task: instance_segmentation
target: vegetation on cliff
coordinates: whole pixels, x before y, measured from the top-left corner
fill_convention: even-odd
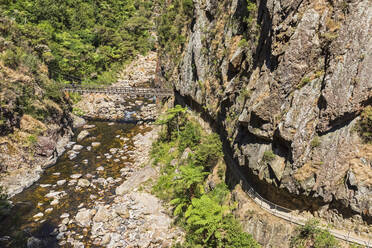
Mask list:
[[[50,122],[58,123],[60,119],[69,109],[66,98],[62,94],[60,90],[62,85],[49,79],[48,72],[44,59],[39,53],[39,47],[35,47],[28,42],[31,41],[22,36],[20,26],[15,22],[9,18],[4,17],[0,19],[0,85],[1,89],[0,94],[0,135],[5,135],[13,132],[13,127],[19,127],[20,119],[25,113],[36,119],[45,123]]]
[[[173,62],[177,64],[180,60],[181,56],[180,50],[186,41],[187,37],[184,27],[191,24],[192,17],[194,8],[192,0],[175,0],[170,3],[167,1],[159,0],[158,3],[162,11],[156,21],[156,25],[158,38],[158,48],[159,52],[167,55],[173,58]],[[168,79],[171,76],[166,73],[165,77]]]
[[[230,202],[229,190],[223,181],[214,187],[207,186],[206,179],[216,165],[222,161],[222,146],[218,136],[214,133],[210,134],[204,133],[199,124],[187,117],[186,110],[178,106],[170,110],[157,122],[166,125],[158,141],[153,144],[152,153],[154,164],[161,166],[161,175],[153,189],[154,193],[162,199],[168,201],[173,208],[173,212],[179,224],[187,231],[186,242],[179,247],[259,247],[250,234],[243,232],[240,224],[236,221],[231,212],[235,205]]]
[[[297,235],[291,239],[291,247],[296,248],[308,247],[319,248],[335,248],[339,247],[339,245],[335,238],[330,234],[328,230],[323,229],[319,228],[319,222],[316,220],[309,220],[305,225],[298,228],[297,231]]]
[[[364,142],[372,144],[372,106],[367,106],[363,111],[361,114],[359,124],[357,127],[357,130]]]
[[[39,0],[35,1],[24,0],[18,1],[7,0],[0,3],[0,11],[15,21],[13,25],[17,31],[14,35],[16,39],[22,40],[24,44],[35,48],[34,56],[42,60],[48,67],[50,75],[55,79],[64,79],[71,81],[82,79],[87,80],[95,80],[101,83],[113,82],[115,72],[124,63],[139,53],[144,53],[153,47],[150,32],[151,24],[150,19],[152,2],[147,0],[141,1],[125,1],[121,0],[109,1],[69,1],[57,2],[49,0],[43,1]],[[21,49],[7,49],[7,61],[13,66],[18,66],[17,60],[23,55]],[[13,32],[2,28],[6,33]],[[5,37],[5,42],[12,41]],[[34,62],[33,69],[37,69]],[[29,63],[33,63],[34,57]]]
[[[66,82],[80,82],[80,80],[91,83],[111,83],[115,81],[116,72],[121,66],[139,53],[145,53],[153,48],[153,40],[151,36],[151,14],[152,2],[147,0],[141,1],[126,1],[118,0],[105,2],[99,1],[66,1],[60,2],[39,0],[35,1],[24,0],[18,1],[7,0],[0,3],[0,12],[3,14],[0,19],[0,136],[4,136],[14,133],[15,129],[20,129],[22,117],[26,115],[28,122],[38,124],[26,132],[21,132],[8,137],[14,142],[28,149],[38,143],[38,137],[46,131],[44,124],[54,123],[58,126],[67,126],[70,121],[68,116],[71,111],[70,102],[60,90]],[[71,101],[79,101],[79,96],[73,95]],[[81,111],[74,109],[75,114],[81,114]],[[8,166],[0,165],[0,170]]]

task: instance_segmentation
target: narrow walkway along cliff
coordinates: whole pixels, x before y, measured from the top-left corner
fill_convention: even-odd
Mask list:
[[[192,247],[339,248],[372,247],[372,0],[232,0],[112,1],[91,3],[72,0],[57,5],[51,1],[21,1],[0,4],[0,70],[0,247],[50,248],[57,247]]]
[[[174,87],[180,99],[197,111],[218,130],[226,143],[226,150],[240,167],[245,177],[264,198],[283,207],[302,212],[310,212],[313,216],[322,218],[337,228],[356,231],[370,237],[372,218],[372,149],[369,135],[372,126],[362,129],[371,117],[372,89],[371,72],[372,58],[372,7],[370,1],[216,1],[193,1],[193,9],[173,14],[172,6],[166,3],[162,6],[164,16],[159,24],[159,58],[157,80],[159,84],[169,84]],[[166,26],[173,22],[178,28],[178,33],[166,32]]]

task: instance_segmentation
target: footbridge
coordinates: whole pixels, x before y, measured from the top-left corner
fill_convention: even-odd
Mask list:
[[[64,87],[63,90],[65,92],[74,92],[82,94],[98,94],[117,95],[121,95],[133,97],[167,97],[173,95],[173,91],[168,89],[160,88],[151,88],[129,87],[94,87],[74,86]]]

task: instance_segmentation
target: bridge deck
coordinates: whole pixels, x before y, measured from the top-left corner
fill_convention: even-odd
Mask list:
[[[157,88],[148,88],[126,87],[85,87],[77,86],[79,87],[74,86],[76,87],[65,87],[62,91],[69,92],[75,92],[83,94],[115,94],[119,95],[140,96],[171,96],[173,95],[173,91],[165,89]]]

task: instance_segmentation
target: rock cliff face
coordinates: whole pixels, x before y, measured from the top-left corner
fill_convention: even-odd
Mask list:
[[[329,1],[321,0],[312,1],[294,0],[283,1],[265,0],[254,2],[243,0],[193,0],[194,12],[180,29],[186,41],[175,49],[178,56],[170,55],[165,44],[160,45],[158,72],[160,81],[171,82],[177,94],[207,116],[216,126],[225,139],[232,155],[261,194],[275,203],[295,209],[312,211],[315,215],[334,221],[341,217],[372,224],[372,145],[363,142],[356,130],[361,112],[372,103],[372,9],[370,0]]]
[[[3,34],[6,25],[12,25],[8,19],[0,19],[0,34],[0,186],[11,196],[18,193],[38,179],[44,168],[54,163],[62,153],[72,134],[72,120],[70,114],[71,109],[69,101],[55,82],[49,79],[46,65],[33,56],[33,51],[31,47],[17,43],[15,37],[4,39]],[[20,53],[16,55],[11,53],[12,48]]]

